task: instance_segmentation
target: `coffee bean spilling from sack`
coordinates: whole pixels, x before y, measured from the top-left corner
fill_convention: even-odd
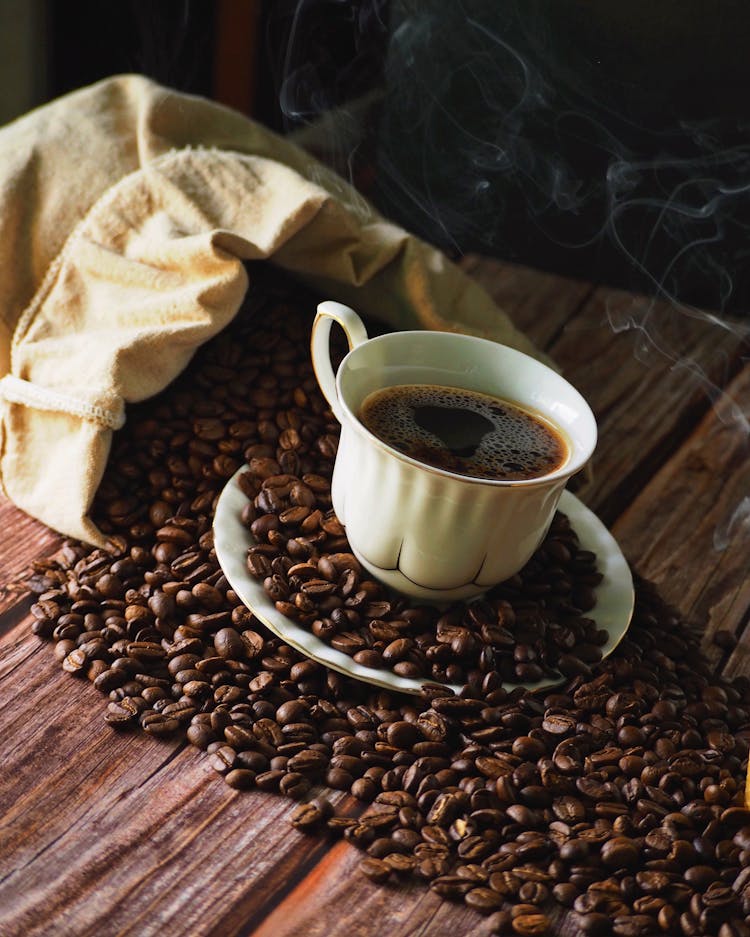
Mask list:
[[[290,591],[279,602],[324,604],[332,594],[343,600],[317,621],[352,610],[370,622],[410,621],[405,608],[368,608],[387,601],[345,555],[345,540],[330,512],[328,486],[338,430],[317,391],[307,356],[308,315],[293,310],[286,289],[264,284],[232,327],[204,348],[183,376],[156,400],[131,409],[127,426],[117,436],[95,508],[96,519],[113,539],[113,554],[67,541],[57,556],[34,564],[34,632],[53,641],[64,670],[87,678],[110,699],[104,719],[118,730],[137,727],[156,736],[187,736],[231,787],[278,791],[301,802],[291,820],[299,830],[340,834],[368,854],[361,871],[376,883],[414,876],[439,894],[489,915],[496,934],[548,934],[556,906],[571,910],[580,933],[750,935],[750,814],[739,805],[750,732],[750,681],[714,676],[703,661],[695,634],[641,582],[632,627],[614,655],[601,663],[579,658],[562,687],[534,694],[501,688],[499,671],[447,641],[451,648],[468,683],[458,697],[434,686],[411,698],[358,684],[305,659],[263,628],[229,588],[212,552],[212,507],[226,480],[247,461],[253,501],[268,491],[268,511],[249,506],[247,523],[263,518],[287,538],[273,556],[257,550],[248,560],[257,575],[278,576]],[[590,556],[580,557],[563,520],[559,520],[526,585],[478,606],[479,621],[467,626],[466,611],[436,627],[476,633],[505,615],[509,634],[552,592],[581,612],[586,604],[576,591],[593,586]],[[335,814],[318,785],[348,791],[369,805],[356,819]],[[286,563],[310,564],[310,539],[323,532],[331,567],[300,575]],[[415,638],[429,629],[425,619],[404,637],[430,657]],[[261,480],[288,475],[281,488]]]

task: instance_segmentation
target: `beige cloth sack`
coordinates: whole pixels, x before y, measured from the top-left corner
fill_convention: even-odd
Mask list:
[[[341,300],[396,327],[459,330],[493,338],[535,355],[535,350],[484,292],[437,251],[381,218],[357,192],[294,145],[236,113],[206,100],[172,92],[136,75],[107,80],[53,102],[0,130],[0,376],[0,477],[5,494],[28,513],[66,534],[104,546],[106,540],[87,515],[107,461],[113,431],[124,424],[127,405],[160,392],[187,364],[198,347],[224,327],[236,313],[248,285],[243,261],[268,258],[328,298]]]

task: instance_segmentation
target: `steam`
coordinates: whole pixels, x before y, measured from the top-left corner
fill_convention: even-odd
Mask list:
[[[750,538],[750,496],[745,496],[733,510],[726,521],[717,526],[714,535],[714,550],[723,552],[733,540],[747,542]]]
[[[332,163],[356,183],[356,157],[369,141],[377,175],[376,202],[386,214],[428,240],[456,254],[478,251],[616,286],[646,296],[612,304],[606,311],[612,330],[637,332],[636,354],[642,361],[665,360],[682,376],[686,394],[700,388],[737,432],[750,437],[748,416],[697,363],[684,327],[686,320],[718,337],[728,332],[742,340],[750,331],[750,123],[723,101],[721,115],[711,99],[703,109],[673,99],[681,86],[685,55],[672,43],[676,78],[651,55],[651,75],[663,75],[666,87],[638,87],[611,64],[604,68],[595,45],[586,45],[585,21],[567,21],[573,16],[601,17],[596,6],[538,0],[392,0],[387,21],[383,2],[336,3],[300,0],[285,55],[281,102],[289,127],[316,126],[323,110],[336,115],[337,134],[328,123],[324,136]],[[366,60],[369,47],[387,48],[384,72],[372,71],[366,108],[362,93],[341,94],[341,76],[330,84],[331,50],[310,38],[316,11],[345,18],[355,38],[353,62]],[[750,511],[745,498],[715,536],[717,550],[731,531],[745,531]],[[633,17],[607,4],[608,17]],[[631,34],[629,52],[638,45]]]

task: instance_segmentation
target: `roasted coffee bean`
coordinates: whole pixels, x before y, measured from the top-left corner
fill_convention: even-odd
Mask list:
[[[568,715],[560,713],[554,713],[546,715],[542,723],[542,727],[544,731],[554,736],[562,736],[571,734],[575,731],[576,723],[575,719]]]
[[[306,777],[299,773],[291,772],[287,772],[280,780],[279,785],[279,789],[281,793],[293,799],[298,800],[307,795],[311,788],[311,783]]]
[[[616,869],[633,868],[638,864],[640,857],[640,852],[636,843],[622,837],[614,837],[603,844],[601,850],[601,860],[606,867]]]
[[[359,867],[363,874],[372,881],[381,884],[388,880],[392,870],[388,864],[381,859],[375,858],[367,858],[360,863]]]
[[[128,729],[133,727],[136,723],[138,714],[138,710],[127,706],[128,698],[118,701],[114,701],[109,703],[104,717],[106,722],[114,728],[119,729]]]
[[[383,860],[390,870],[400,876],[407,875],[412,872],[416,864],[416,861],[413,856],[408,856],[402,853],[392,853],[385,856]]]
[[[148,733],[157,737],[161,737],[170,735],[176,731],[180,726],[180,720],[172,716],[156,712],[142,716],[140,723],[143,728]]]
[[[304,719],[309,715],[309,707],[300,700],[293,699],[281,704],[276,710],[275,715],[276,721],[282,726],[290,725],[299,722]]]
[[[571,525],[559,514],[528,567],[475,602],[439,611],[391,596],[359,567],[332,506],[330,484],[337,429],[315,382],[305,348],[306,324],[285,305],[283,314],[236,321],[195,359],[184,382],[176,382],[118,432],[93,513],[119,552],[111,554],[68,541],[59,555],[34,564],[34,631],[53,640],[64,669],[89,677],[109,697],[105,720],[114,727],[187,736],[231,786],[308,797],[313,783],[327,782],[371,804],[361,819],[331,816],[330,804],[302,803],[292,822],[300,828],[327,830],[379,855],[368,858],[374,880],[413,875],[444,895],[491,913],[486,926],[494,932],[545,933],[547,899],[576,911],[580,933],[718,933],[723,937],[744,937],[750,906],[750,815],[739,805],[750,721],[750,680],[716,677],[705,662],[695,632],[638,580],[632,625],[615,653],[600,662],[605,633],[596,623],[597,558],[581,549]],[[339,640],[364,666],[392,668],[421,679],[423,692],[409,699],[357,683],[304,658],[264,629],[229,586],[215,560],[210,515],[224,479],[243,456],[249,465],[238,481],[247,503],[240,520],[254,538],[246,568],[272,591],[279,608],[325,641]],[[510,686],[516,679],[562,675],[558,687],[535,694]],[[455,695],[435,683],[466,685]],[[507,900],[514,911],[494,910]]]
[[[382,668],[384,665],[382,654],[378,651],[366,648],[353,654],[353,660],[357,663],[363,666],[378,669]]]
[[[254,786],[256,774],[254,771],[244,768],[236,768],[229,771],[225,776],[225,781],[229,786],[239,790],[248,790]]]
[[[708,888],[717,878],[717,873],[711,866],[705,865],[694,865],[684,871],[683,876],[686,882],[701,892]]]
[[[221,628],[216,634],[214,638],[214,646],[217,654],[221,657],[227,659],[239,659],[245,654],[245,645],[241,636],[234,628]]]
[[[295,771],[305,775],[318,773],[324,769],[327,763],[327,759],[323,752],[312,749],[304,749],[292,757],[288,763],[288,767],[291,771]]]
[[[415,725],[411,723],[403,721],[398,721],[393,723],[388,727],[387,736],[389,744],[397,748],[401,748],[406,749],[410,748],[420,739],[421,735],[419,728]]]
[[[489,914],[501,907],[502,903],[502,898],[495,892],[488,888],[480,887],[469,890],[464,896],[464,900],[467,905],[483,914]]]
[[[571,908],[579,894],[578,889],[572,884],[568,882],[561,882],[554,885],[552,889],[552,893],[555,900],[564,907]]]
[[[225,745],[220,747],[211,754],[209,760],[212,767],[219,773],[225,774],[232,769],[236,761],[236,751],[230,746]]]
[[[359,778],[354,781],[351,786],[351,793],[357,798],[362,801],[369,802],[373,800],[377,794],[379,789],[375,781],[370,778]]]
[[[516,915],[512,921],[512,930],[520,937],[545,937],[549,932],[550,923],[548,918],[543,914],[539,912],[527,913]]]
[[[533,881],[526,881],[520,887],[518,893],[518,897],[521,901],[537,905],[543,904],[549,899],[549,891],[545,885],[541,882]]]
[[[612,933],[612,919],[608,914],[600,912],[592,911],[593,912],[579,913],[576,916],[576,924],[579,932],[592,937],[603,937]]]
[[[446,874],[450,866],[449,862],[446,858],[439,856],[431,856],[420,859],[415,867],[414,873],[417,877],[426,881],[430,881]]]
[[[236,764],[244,768],[251,770],[255,775],[264,773],[269,767],[269,762],[268,757],[261,752],[257,751],[242,751],[237,754]]]
[[[471,891],[474,886],[473,882],[457,875],[446,875],[434,879],[430,884],[430,889],[442,897],[453,900],[461,899]]]
[[[205,750],[210,743],[217,740],[217,734],[211,729],[210,725],[191,725],[187,730],[187,738],[192,744],[201,749]]]
[[[300,805],[294,812],[291,819],[291,823],[295,828],[305,832],[321,825],[327,819],[324,812],[318,803],[313,802]]]

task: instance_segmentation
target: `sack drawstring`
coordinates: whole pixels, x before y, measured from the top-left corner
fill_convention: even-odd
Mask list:
[[[121,397],[114,406],[108,407],[81,399],[19,378],[13,375],[7,374],[0,381],[0,398],[40,410],[63,412],[99,423],[114,430],[120,429],[125,424],[125,411],[124,402]]]

